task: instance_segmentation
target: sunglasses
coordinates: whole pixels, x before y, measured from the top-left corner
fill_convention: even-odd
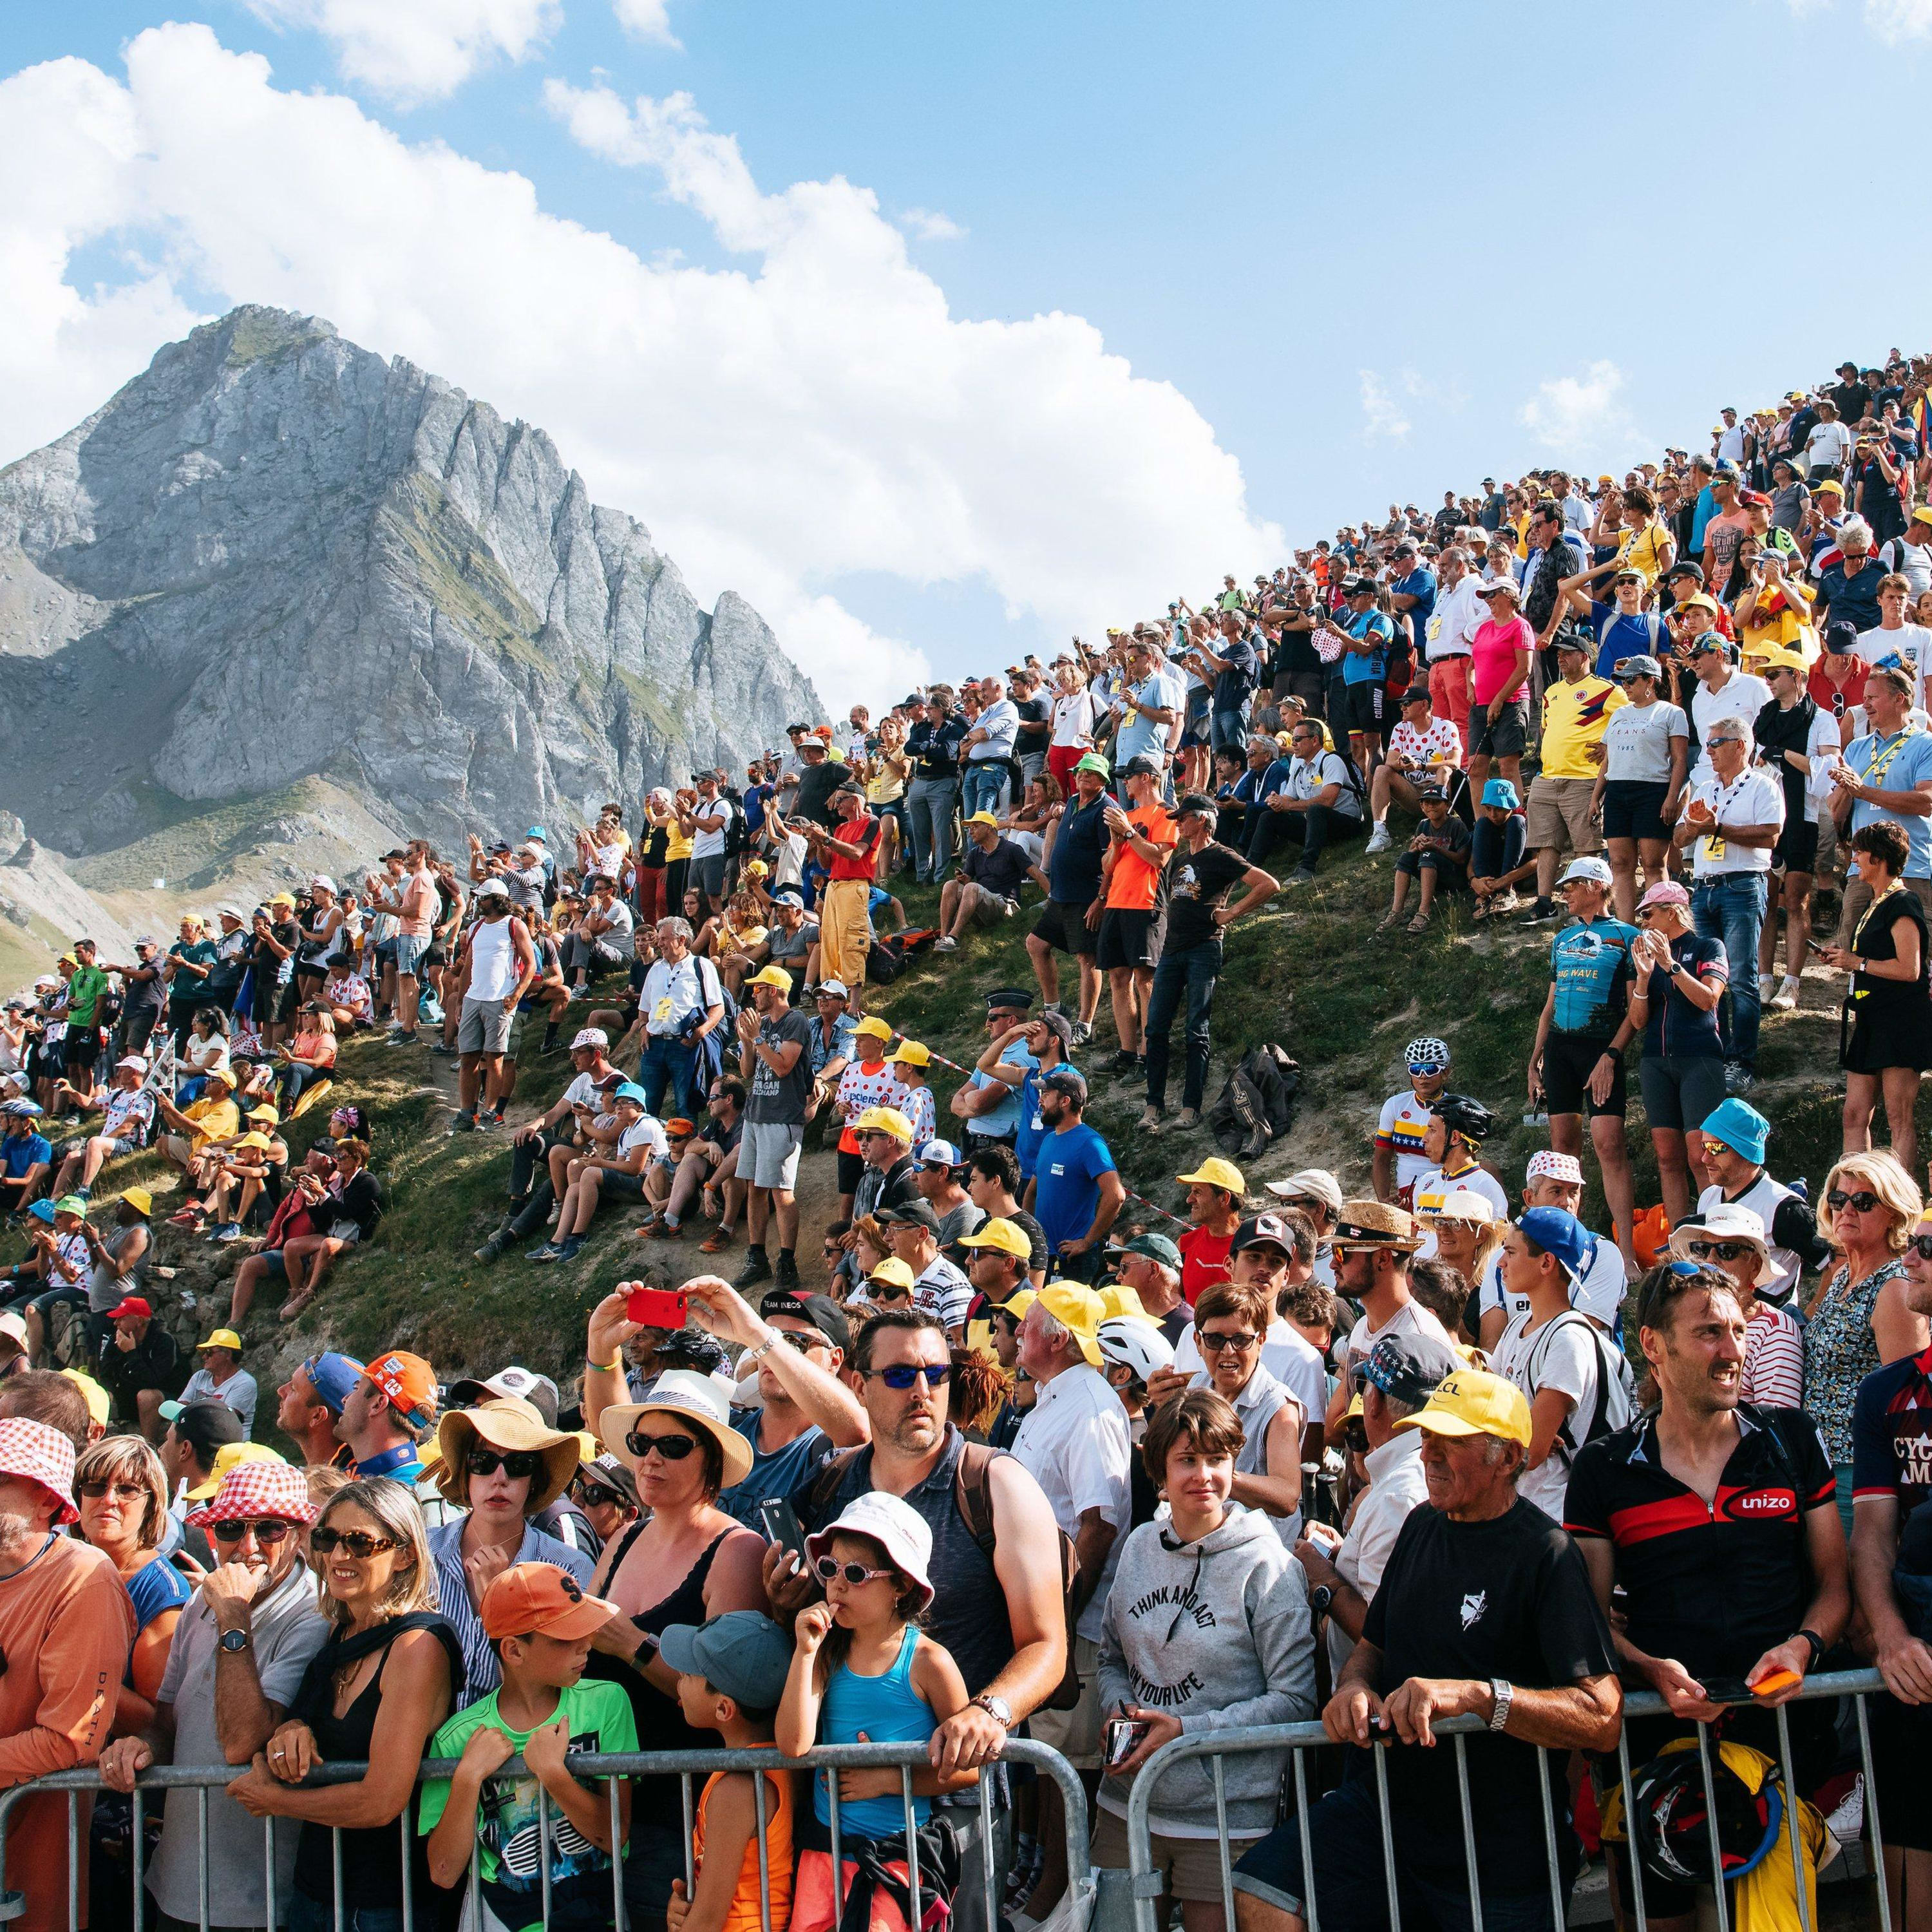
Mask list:
[[[398,1540],[357,1530],[340,1531],[322,1527],[310,1532],[310,1547],[313,1553],[326,1556],[340,1551],[353,1560],[364,1561],[384,1551],[401,1546]]]
[[[849,1585],[856,1587],[879,1579],[896,1579],[897,1573],[890,1568],[872,1568],[854,1562],[842,1562],[828,1556],[818,1558],[813,1566],[821,1580],[828,1582],[841,1577]]]
[[[209,1526],[216,1540],[224,1543],[238,1543],[251,1532],[257,1544],[265,1547],[282,1541],[290,1534],[294,1526],[281,1519],[239,1520],[221,1520]]]
[[[922,1375],[928,1389],[935,1389],[947,1383],[953,1371],[950,1363],[921,1365],[896,1364],[877,1370],[868,1370],[862,1372],[867,1378],[881,1379],[889,1389],[902,1392],[911,1389]]]
[[[581,1506],[586,1508],[608,1505],[628,1508],[628,1500],[621,1492],[580,1479],[572,1482],[571,1492]]]
[[[665,1461],[676,1462],[686,1460],[698,1448],[698,1442],[691,1436],[680,1433],[652,1435],[632,1430],[626,1437],[626,1448],[641,1461],[654,1450]]]
[[[1848,1194],[1842,1190],[1834,1189],[1826,1196],[1826,1204],[1834,1213],[1841,1210],[1848,1206],[1860,1214],[1870,1213],[1880,1204],[1879,1196],[1866,1190]]]
[[[79,1495],[91,1499],[98,1499],[111,1493],[117,1499],[130,1499],[143,1496],[146,1492],[142,1485],[134,1483],[112,1482],[101,1478],[80,1482],[76,1486]]]
[[[802,1354],[808,1354],[814,1348],[828,1345],[826,1337],[815,1330],[809,1333],[788,1330],[775,1331],[788,1346]]]
[[[1406,1070],[1412,1078],[1429,1078],[1445,1073],[1448,1070],[1447,1063],[1432,1061],[1410,1061]]]
[[[488,1476],[500,1469],[512,1479],[536,1477],[544,1468],[543,1456],[536,1452],[502,1452],[484,1448],[472,1448],[465,1459],[468,1473]]]
[[[1711,1242],[1690,1240],[1686,1243],[1686,1253],[1690,1258],[1700,1262],[1718,1261],[1730,1262],[1757,1251],[1748,1243],[1736,1241]]]
[[[1219,1353],[1225,1350],[1243,1352],[1255,1346],[1261,1337],[1256,1333],[1231,1334],[1197,1330],[1197,1342],[1204,1353]]]

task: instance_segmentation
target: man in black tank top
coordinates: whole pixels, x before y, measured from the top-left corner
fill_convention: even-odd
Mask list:
[[[907,1388],[891,1386],[906,1372],[950,1364],[946,1334],[937,1319],[916,1311],[892,1311],[873,1317],[860,1331],[854,1346],[872,1444],[846,1454],[795,1492],[790,1501],[808,1534],[830,1522],[857,1496],[874,1488],[899,1496],[926,1521],[934,1538],[928,1575],[936,1592],[924,1626],[956,1659],[972,1702],[934,1735],[932,1758],[941,1769],[982,1766],[998,1756],[1009,1731],[1058,1690],[1065,1670],[1066,1640],[1057,1526],[1046,1497],[1032,1477],[1009,1455],[995,1455],[984,1473],[998,1546],[988,1552],[960,1511],[957,1474],[965,1439],[947,1420],[948,1384],[914,1372]],[[983,1860],[977,1848],[978,1794],[966,1793],[956,1821],[968,1846],[953,1912],[962,1926],[983,1923]],[[788,1554],[776,1544],[767,1552],[764,1577],[776,1616],[785,1620],[820,1593],[814,1581],[796,1574]],[[994,1802],[994,1885],[1003,1888],[1011,1840],[1004,1790]]]

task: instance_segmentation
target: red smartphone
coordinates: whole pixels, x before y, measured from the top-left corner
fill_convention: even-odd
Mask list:
[[[626,1316],[628,1320],[645,1325],[674,1330],[686,1326],[689,1298],[687,1293],[640,1288],[631,1290],[627,1298]]]

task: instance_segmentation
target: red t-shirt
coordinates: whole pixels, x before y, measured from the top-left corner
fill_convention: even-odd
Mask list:
[[[832,880],[871,880],[874,873],[873,848],[878,834],[878,820],[864,813],[841,823],[831,834],[836,840],[860,847],[866,856],[855,860],[830,850],[826,854],[828,875]]]
[[[1184,1298],[1191,1308],[1205,1288],[1229,1278],[1228,1259],[1233,1233],[1217,1237],[1204,1226],[1195,1226],[1180,1236],[1175,1243],[1184,1259],[1181,1281]]]
[[[1847,710],[1863,704],[1870,664],[1862,658],[1854,656],[1848,659],[1853,669],[1841,685],[1834,685],[1824,670],[1822,658],[1813,665],[1808,678],[1808,692],[1820,706],[1841,720]]]

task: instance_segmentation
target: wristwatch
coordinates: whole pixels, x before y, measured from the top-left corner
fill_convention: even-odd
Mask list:
[[[232,1654],[238,1654],[250,1648],[251,1640],[250,1630],[244,1629],[232,1629],[223,1633],[218,1640],[218,1650]]]
[[[1505,1680],[1492,1678],[1490,1684],[1493,1706],[1488,1727],[1492,1732],[1501,1733],[1505,1730],[1513,1697],[1513,1686]]]
[[[1331,1586],[1319,1583],[1308,1592],[1308,1604],[1312,1615],[1318,1616],[1328,1615],[1336,1594]]]
[[[1013,1714],[1010,1706],[1005,1700],[995,1695],[983,1694],[972,1700],[974,1704],[984,1710],[1005,1730],[1010,1730],[1014,1723]]]

